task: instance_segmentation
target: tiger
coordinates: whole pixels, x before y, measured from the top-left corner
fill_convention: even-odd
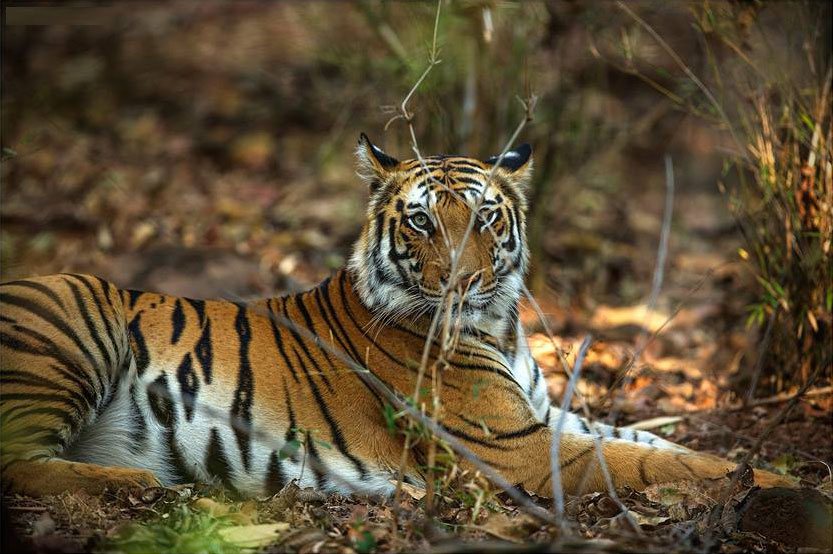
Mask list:
[[[306,292],[254,301],[202,300],[128,289],[88,274],[62,274],[10,281],[0,286],[0,477],[4,491],[36,497],[82,490],[94,495],[110,490],[194,483],[218,484],[241,496],[260,497],[276,494],[290,482],[328,492],[393,495],[399,475],[407,483],[426,485],[428,441],[409,441],[404,430],[392,427],[388,399],[361,379],[357,367],[374,375],[387,389],[412,400],[430,325],[439,311],[448,310],[458,332],[454,349],[441,353],[437,339],[428,346],[428,365],[443,357],[438,387],[425,380],[426,396],[439,395],[438,426],[511,484],[543,497],[552,497],[551,442],[559,439],[559,473],[564,492],[571,494],[605,490],[605,474],[594,449],[598,443],[615,488],[643,489],[655,483],[720,478],[735,468],[729,461],[680,446],[651,433],[599,423],[560,408],[549,399],[544,375],[530,353],[518,313],[530,256],[526,238],[527,195],[533,167],[532,148],[525,144],[488,159],[441,155],[398,161],[361,134],[356,153],[358,174],[370,190],[365,221],[346,266]],[[755,469],[755,481],[767,487],[784,482],[783,477]],[[461,469],[476,469],[471,459],[459,459]]]

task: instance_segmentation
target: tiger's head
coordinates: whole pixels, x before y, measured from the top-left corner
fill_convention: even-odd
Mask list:
[[[525,229],[526,189],[532,170],[531,148],[527,144],[485,161],[460,156],[434,156],[400,162],[373,144],[362,134],[357,148],[358,172],[371,190],[365,225],[352,253],[349,265],[360,299],[376,316],[396,321],[431,316],[439,308],[449,309],[465,329],[501,335],[515,312],[521,294],[528,257]],[[452,292],[450,302],[444,302],[443,290]]]

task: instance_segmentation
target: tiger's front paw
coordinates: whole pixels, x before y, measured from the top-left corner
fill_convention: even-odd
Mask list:
[[[65,492],[76,492],[83,491],[93,495],[100,494],[106,490],[129,489],[142,489],[161,485],[153,473],[145,469],[105,466],[55,459],[41,461],[20,461],[10,464],[3,475],[4,486],[11,492],[36,497],[58,494]]]
[[[159,487],[163,485],[150,470],[115,467],[102,467],[102,488],[111,490],[124,489],[144,489],[152,487]]]

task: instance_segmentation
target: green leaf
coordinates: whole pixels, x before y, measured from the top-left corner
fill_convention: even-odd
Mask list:
[[[322,439],[318,439],[314,438],[313,440],[315,444],[322,447],[326,449],[332,450],[333,448],[332,444]]]
[[[385,422],[386,427],[389,433],[394,434],[397,430],[397,420],[399,416],[397,412],[391,405],[387,403],[383,405],[383,415]]]
[[[287,443],[283,445],[278,454],[280,460],[282,460],[293,457],[297,453],[301,447],[302,443],[297,439],[290,439]]]
[[[357,531],[358,537],[353,539],[353,546],[359,554],[368,554],[375,550],[377,545],[372,533],[366,530]]]
[[[788,453],[784,453],[779,456],[772,461],[771,464],[777,473],[784,475],[788,473],[796,464],[797,460],[792,454]]]

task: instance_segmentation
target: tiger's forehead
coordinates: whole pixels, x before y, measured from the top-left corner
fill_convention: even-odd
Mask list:
[[[401,190],[407,191],[407,202],[410,207],[417,204],[424,206],[431,204],[441,204],[454,198],[463,200],[471,206],[475,206],[482,195],[487,205],[501,201],[500,189],[490,180],[492,168],[477,159],[458,156],[433,156],[419,160],[410,160],[403,162],[400,167],[403,174]]]

